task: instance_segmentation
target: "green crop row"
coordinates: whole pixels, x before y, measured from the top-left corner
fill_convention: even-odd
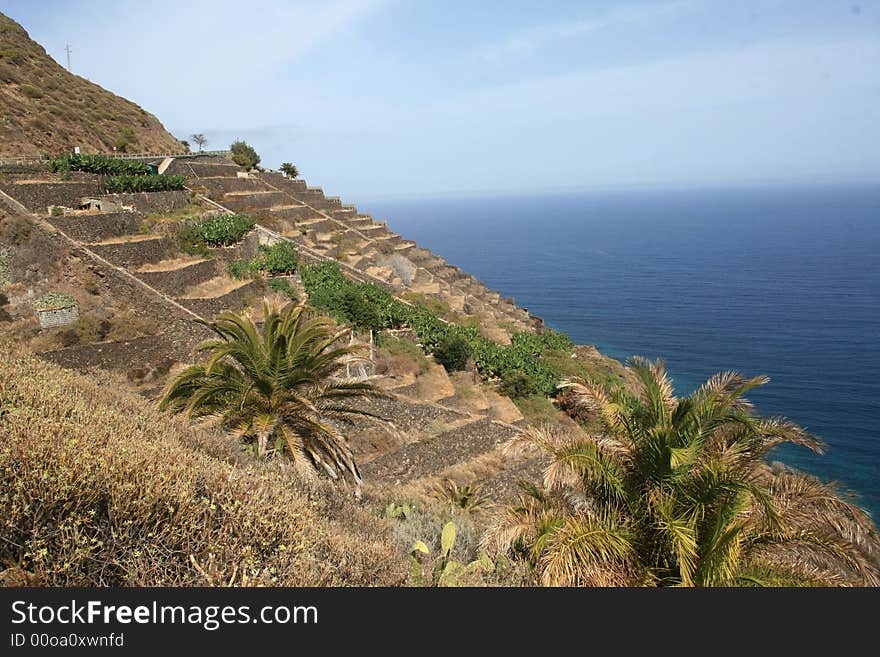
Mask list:
[[[151,167],[146,163],[132,160],[128,160],[98,155],[69,154],[53,159],[49,162],[49,169],[54,172],[80,171],[102,175],[124,176],[145,176],[152,173]]]
[[[238,242],[255,226],[254,218],[244,215],[226,214],[212,217],[205,220],[190,224],[178,233],[178,243],[184,252],[192,254],[201,254],[208,247],[229,246]]]
[[[295,244],[291,242],[281,242],[270,246],[261,245],[255,258],[249,261],[238,261],[228,264],[228,271],[234,278],[243,278],[252,277],[262,273],[266,273],[272,276],[287,275],[293,274],[297,267],[297,256]]]
[[[444,322],[422,305],[409,305],[395,298],[390,292],[374,284],[352,282],[343,276],[337,263],[329,261],[300,268],[301,277],[311,305],[326,312],[337,320],[362,328],[375,330],[408,327],[414,330],[427,353],[434,353],[440,345],[459,337],[467,343],[470,355],[481,375],[486,378],[524,378],[531,390],[548,395],[553,395],[562,376],[559,371],[543,360],[542,355],[548,351],[570,350],[574,344],[565,334],[549,331],[542,334],[518,333],[512,336],[512,345],[500,345],[480,335],[478,329]]]
[[[105,192],[112,193],[151,192],[180,190],[184,188],[186,177],[179,175],[119,175],[106,177],[104,181]]]

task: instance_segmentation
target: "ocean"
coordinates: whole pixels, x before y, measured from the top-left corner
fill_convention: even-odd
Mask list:
[[[715,372],[732,369],[747,375],[768,374],[772,382],[749,396],[763,415],[784,415],[826,440],[830,449],[821,457],[797,447],[782,447],[773,458],[852,489],[877,520],[880,515],[880,381],[880,186],[664,191],[628,191],[458,199],[377,201],[361,206],[401,234],[449,260],[544,319],[549,327],[566,332],[578,343],[595,345],[604,353],[622,360],[632,355],[663,358],[680,394],[689,392]]]

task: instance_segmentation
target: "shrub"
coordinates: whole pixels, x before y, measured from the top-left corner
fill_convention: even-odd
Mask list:
[[[169,191],[182,190],[186,182],[185,176],[179,175],[120,175],[107,177],[104,181],[105,191],[109,193],[123,193]]]
[[[377,331],[383,328],[383,322],[377,310],[376,306],[367,299],[362,290],[355,287],[347,287],[340,296],[341,308],[348,321],[353,325],[359,328]]]
[[[188,245],[199,246],[228,246],[239,242],[255,225],[254,219],[244,215],[226,214],[212,217],[203,221],[191,224],[179,233],[178,238],[182,248]]]
[[[21,91],[26,97],[33,99],[38,99],[43,97],[43,92],[31,85],[25,84],[21,86]]]
[[[268,283],[269,288],[274,291],[285,295],[292,301],[297,302],[297,296],[296,292],[288,280],[283,278],[273,278]]]
[[[261,245],[255,258],[250,261],[240,261],[229,263],[228,268],[230,274],[237,278],[245,278],[251,276],[257,276],[261,271],[273,276],[282,275],[291,275],[296,271],[297,265],[296,246],[291,242],[281,242],[270,246]]]
[[[232,160],[237,164],[247,169],[251,169],[257,166],[260,161],[260,157],[252,147],[242,140],[237,140],[231,144],[230,149],[232,153]]]
[[[524,398],[540,392],[537,388],[534,381],[527,376],[520,370],[510,370],[504,372],[501,378],[501,383],[498,390],[503,394],[513,398]]]
[[[114,144],[117,149],[121,152],[127,152],[130,146],[131,147],[139,145],[139,139],[131,127],[126,127],[116,138]]]
[[[16,246],[25,243],[30,237],[32,229],[32,225],[29,219],[23,216],[17,216],[1,222],[2,231],[0,233],[5,240]]]
[[[15,65],[20,65],[24,61],[25,57],[23,53],[14,49],[9,48],[0,50],[0,59],[3,59]]]
[[[272,275],[289,275],[295,273],[297,266],[297,255],[295,243],[289,242],[280,242],[269,246],[261,246],[255,262],[258,269]]]
[[[253,277],[259,272],[253,267],[252,262],[240,261],[235,261],[227,264],[227,271],[233,278],[242,279]]]
[[[420,346],[409,339],[393,337],[384,333],[380,333],[377,340],[378,349],[375,356],[376,371],[383,374],[388,373],[394,374],[403,373],[422,374],[429,369],[430,363]]]
[[[447,371],[454,371],[466,369],[468,360],[470,355],[470,347],[468,343],[462,336],[455,334],[450,334],[440,342],[434,351],[434,358],[445,367]]]
[[[391,256],[387,261],[387,266],[391,267],[397,277],[398,276],[405,285],[410,285],[414,281],[416,270],[415,265],[402,255],[398,253]]]
[[[8,252],[4,249],[0,248],[0,286],[8,284],[11,280],[11,258]]]

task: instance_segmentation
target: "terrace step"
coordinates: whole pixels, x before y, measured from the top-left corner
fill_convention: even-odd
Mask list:
[[[258,179],[221,176],[216,176],[212,177],[199,177],[196,186],[200,187],[204,187],[211,192],[220,194],[231,193],[244,193],[262,191],[270,191],[265,182]]]
[[[175,241],[167,237],[152,235],[126,235],[88,244],[89,249],[116,265],[131,268],[139,267],[148,263],[154,263],[172,257],[179,250]]]
[[[132,272],[139,278],[153,287],[171,296],[180,295],[200,284],[216,276],[218,267],[217,260],[175,258],[143,266]]]
[[[260,212],[259,216],[268,215],[296,222],[308,221],[318,219],[323,219],[323,215],[313,209],[303,205],[280,205]]]
[[[11,184],[5,183],[0,184],[0,188],[23,205],[30,211],[42,216],[47,215],[49,206],[62,206],[72,208],[78,208],[83,197],[95,196],[104,194],[103,184],[99,178],[95,177],[94,181],[19,181]]]
[[[113,213],[72,214],[58,217],[49,217],[47,221],[76,241],[83,243],[93,243],[108,239],[137,233],[144,221],[144,215],[138,212],[119,212]]]
[[[40,353],[40,357],[64,367],[84,372],[97,368],[122,374],[133,384],[149,384],[162,379],[176,362],[185,358],[191,346],[173,341],[163,335],[149,335],[123,341],[93,343],[77,345],[53,351]]]
[[[243,169],[237,165],[227,162],[221,163],[195,162],[191,162],[184,160],[177,160],[172,166],[175,173],[179,172],[185,175],[192,174],[199,178],[204,177],[214,177],[221,176],[236,177]]]
[[[252,280],[237,280],[225,275],[220,275],[209,279],[184,291],[177,299],[180,304],[203,317],[210,318],[222,311],[227,310],[237,311],[244,305],[249,298],[258,294],[262,291],[262,281]]]
[[[289,195],[273,190],[262,190],[264,191],[242,192],[232,192],[224,194],[223,199],[223,204],[233,210],[242,212],[247,211],[270,210],[274,207],[279,206],[290,205]]]
[[[350,435],[349,440],[360,463],[390,451],[389,447],[396,449],[409,442],[413,442],[414,437],[435,427],[447,428],[469,422],[472,418],[467,413],[428,402],[416,401],[398,396],[391,392],[388,397],[380,397],[353,400],[350,404],[357,409],[367,411],[381,418],[382,424],[376,427],[383,445],[376,444],[375,440],[369,441],[360,440],[360,431]]]
[[[362,465],[361,472],[365,480],[378,480],[392,482],[399,482],[436,474],[453,465],[470,459],[492,450],[518,433],[519,429],[507,424],[483,418],[462,426],[454,428],[424,440],[406,445],[395,451],[379,457]]]

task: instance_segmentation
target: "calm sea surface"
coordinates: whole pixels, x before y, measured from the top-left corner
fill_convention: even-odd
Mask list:
[[[595,344],[602,352],[622,360],[633,354],[664,358],[680,392],[688,392],[716,371],[734,369],[748,375],[767,373],[772,383],[749,396],[763,414],[787,416],[822,437],[830,445],[827,455],[817,457],[799,448],[783,448],[777,458],[854,489],[875,518],[880,518],[880,203],[880,187],[624,192],[474,199],[371,202],[362,207],[394,229],[439,254],[544,318],[548,326],[566,332],[578,343]]]

